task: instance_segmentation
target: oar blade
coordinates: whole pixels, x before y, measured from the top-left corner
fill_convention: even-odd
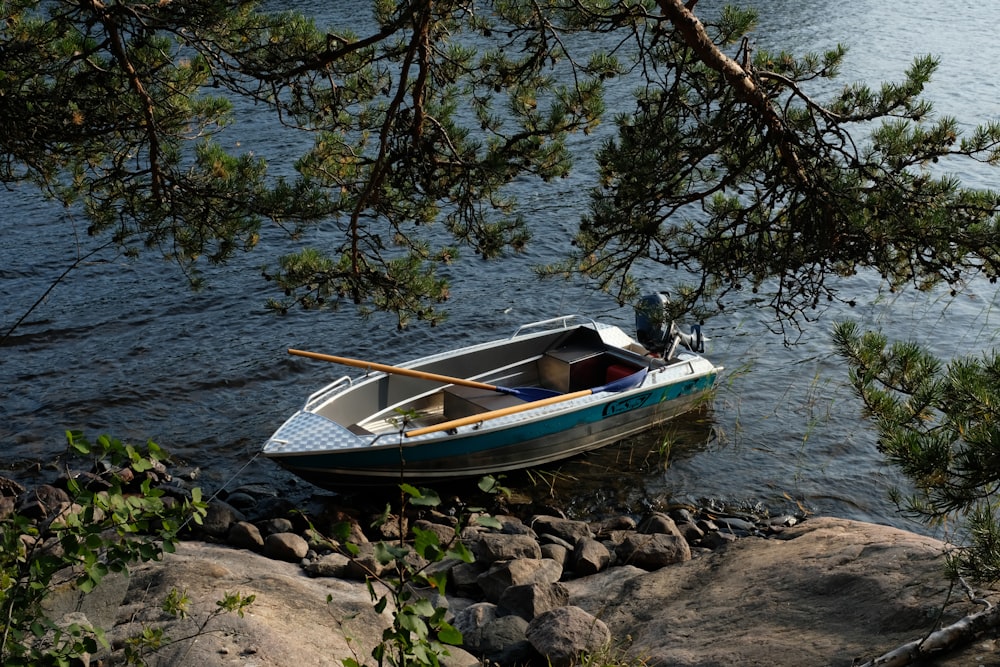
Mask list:
[[[562,395],[562,392],[539,387],[522,387],[510,388],[497,386],[495,390],[502,393],[514,396],[527,402],[533,402],[544,399]]]
[[[602,386],[593,389],[592,393],[606,392],[610,392],[614,393],[624,391],[639,386],[644,380],[648,372],[648,368],[642,368],[641,370],[613,381]]]

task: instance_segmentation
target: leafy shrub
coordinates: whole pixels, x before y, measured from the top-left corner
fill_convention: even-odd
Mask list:
[[[196,488],[186,500],[168,499],[162,490],[153,486],[153,471],[161,468],[166,453],[151,441],[143,450],[104,435],[92,443],[78,430],[67,432],[69,453],[91,459],[95,472],[67,477],[65,487],[72,502],[44,520],[33,520],[17,512],[0,522],[0,612],[4,625],[0,639],[0,662],[6,666],[64,664],[108,646],[102,629],[49,617],[44,605],[57,587],[70,582],[82,595],[90,592],[111,572],[126,572],[132,564],[158,559],[166,552],[173,552],[181,528],[189,521],[201,522],[207,507]]]

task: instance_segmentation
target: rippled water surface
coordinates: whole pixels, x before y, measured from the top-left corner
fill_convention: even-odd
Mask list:
[[[254,458],[264,440],[309,393],[346,371],[288,357],[285,348],[296,347],[393,363],[513,331],[521,323],[574,312],[610,319],[632,331],[632,313],[578,284],[536,281],[530,267],[557,259],[564,253],[583,206],[589,165],[583,163],[578,176],[555,185],[526,188],[521,200],[533,223],[534,242],[525,256],[487,265],[469,257],[452,268],[451,318],[441,327],[397,331],[391,317],[358,318],[349,310],[329,314],[295,313],[279,318],[262,309],[268,294],[257,268],[285,251],[279,240],[265,238],[260,250],[221,269],[209,269],[209,289],[193,294],[174,266],[152,256],[129,262],[106,250],[88,257],[45,296],[46,289],[75,261],[96,249],[83,220],[44,203],[28,188],[0,192],[0,329],[5,332],[39,299],[45,298],[0,349],[0,460],[11,475],[31,479],[26,461],[52,459],[63,447],[63,431],[74,427],[140,441],[150,437],[202,472],[202,481],[209,489],[235,477],[235,484],[266,480],[294,490],[302,487],[268,461]],[[946,356],[989,349],[995,345],[994,287],[976,283],[960,295],[879,294],[876,281],[862,277],[851,284],[860,305],[850,312],[835,311],[808,329],[799,344],[788,348],[761,323],[766,314],[748,307],[708,323],[711,357],[726,368],[715,404],[666,427],[534,476],[533,495],[555,494],[581,512],[615,511],[704,498],[726,499],[914,527],[896,513],[885,494],[899,479],[882,461],[846,383],[846,370],[831,352],[828,333],[835,318],[854,317],[895,337],[915,337]],[[1000,48],[991,33],[1000,12],[991,2],[843,2],[787,0],[762,3],[758,46],[804,52],[843,43],[852,48],[843,79],[898,80],[913,56],[932,53],[943,62],[929,93],[938,112],[953,115],[969,126],[997,119],[1000,112],[994,68]],[[233,141],[268,144],[270,125],[248,115],[233,131]],[[970,185],[995,186],[996,170],[963,168],[958,173]],[[666,287],[657,275],[647,275],[648,290]],[[720,3],[702,0],[698,11],[711,12]]]

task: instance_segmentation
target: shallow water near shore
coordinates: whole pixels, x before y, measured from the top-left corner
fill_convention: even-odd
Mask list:
[[[583,161],[574,177],[553,185],[525,184],[521,200],[536,236],[525,254],[494,264],[467,257],[450,268],[450,319],[440,327],[397,330],[391,317],[358,318],[350,308],[332,313],[291,313],[283,318],[264,311],[269,285],[259,278],[259,265],[272,262],[289,247],[275,230],[266,230],[259,250],[222,268],[205,268],[209,288],[192,294],[176,267],[150,254],[131,262],[104,250],[86,259],[47,295],[46,290],[74,260],[97,247],[85,235],[86,221],[42,202],[29,187],[0,191],[0,328],[5,332],[41,298],[41,304],[17,327],[0,352],[0,462],[7,474],[28,481],[56,473],[48,467],[36,472],[30,462],[53,460],[64,448],[64,430],[78,427],[92,436],[105,432],[139,443],[151,438],[200,473],[199,482],[210,489],[263,481],[294,497],[312,490],[258,455],[261,445],[308,394],[350,370],[288,357],[290,347],[393,363],[512,333],[521,324],[571,312],[596,317],[632,330],[632,312],[582,284],[536,280],[531,267],[556,260],[565,252],[585,203],[592,165]],[[574,512],[618,511],[705,499],[825,514],[924,530],[897,513],[886,492],[903,481],[881,458],[829,338],[833,321],[850,316],[895,338],[915,338],[947,357],[990,350],[996,344],[995,287],[978,281],[959,294],[881,293],[875,276],[859,276],[848,285],[859,306],[828,311],[790,347],[767,329],[768,313],[748,304],[706,324],[710,359],[726,367],[711,407],[676,419],[667,427],[530,475],[511,475],[506,481],[524,495],[558,498]],[[884,3],[868,1],[845,6],[816,2],[761,3],[759,43],[800,53],[843,42],[851,48],[842,82],[898,80],[914,56],[939,54],[943,63],[928,92],[939,113],[955,115],[966,126],[999,119],[1000,102],[992,65],[1000,49],[990,31],[1000,11],[988,3]],[[234,142],[274,142],[273,125],[248,115],[230,131]],[[996,170],[963,166],[957,175],[974,187],[996,183]],[[639,277],[647,290],[670,289],[668,277],[650,272]],[[338,17],[336,3],[312,8],[319,23]],[[710,13],[722,4],[703,0],[697,10]],[[309,240],[322,245],[330,232],[320,229]]]

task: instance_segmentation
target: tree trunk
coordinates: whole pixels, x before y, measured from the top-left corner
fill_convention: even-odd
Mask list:
[[[665,18],[671,22],[687,46],[692,49],[705,64],[721,74],[732,88],[737,98],[755,110],[762,117],[771,144],[776,148],[782,161],[793,177],[804,185],[810,182],[799,160],[797,150],[781,116],[775,109],[770,100],[747,69],[721,51],[714,43],[697,17],[682,0],[658,0],[658,5]]]
[[[967,616],[952,624],[934,632],[924,638],[910,642],[864,664],[859,667],[903,667],[921,659],[925,659],[937,653],[954,649],[963,644],[970,642],[985,631],[1000,626],[1000,606],[994,606],[983,611]]]

